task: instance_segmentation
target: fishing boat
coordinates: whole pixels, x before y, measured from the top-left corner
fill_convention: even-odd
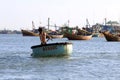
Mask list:
[[[53,38],[63,38],[63,37],[62,33],[61,35],[57,34],[59,35],[55,34],[57,35],[49,35]]]
[[[120,41],[120,36],[118,35],[112,34],[108,31],[103,32],[104,35],[106,40],[109,41]]]
[[[104,37],[103,33],[92,33],[92,37]]]
[[[53,38],[63,38],[63,34],[60,33],[56,31],[55,32],[51,31],[51,32],[47,34],[49,35]]]
[[[21,29],[22,35],[25,36],[39,36],[38,31],[38,29],[35,29],[35,26],[33,20],[32,22],[32,30],[27,30]]]
[[[31,47],[33,53],[30,55],[33,57],[53,57],[57,56],[58,57],[63,56],[67,56],[71,55],[72,51],[72,43],[68,42],[62,42],[60,43],[51,43],[44,45],[36,45]]]
[[[22,29],[21,31],[23,36],[39,36],[39,34],[31,31],[25,30]]]
[[[57,33],[55,33],[51,32],[47,34],[53,38],[63,38],[63,34],[59,33],[55,32]]]
[[[21,31],[23,36],[39,36],[39,34],[37,33],[31,32],[33,31],[24,30],[22,29]],[[49,34],[49,36],[51,36],[53,38],[63,38],[63,34]]]
[[[70,40],[90,40],[92,37],[92,35],[80,35],[82,34],[78,35],[80,34],[75,34],[65,33],[65,37],[66,37]]]

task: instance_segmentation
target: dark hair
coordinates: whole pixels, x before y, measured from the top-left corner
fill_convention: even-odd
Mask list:
[[[38,30],[40,32],[42,32],[42,28],[40,26]]]

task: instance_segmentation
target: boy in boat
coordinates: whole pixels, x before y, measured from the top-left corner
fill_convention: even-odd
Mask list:
[[[41,43],[41,45],[45,45],[48,40],[51,39],[51,37],[45,32],[43,30],[40,26],[38,30],[39,31],[39,35]],[[46,37],[48,37],[48,39],[46,42]]]

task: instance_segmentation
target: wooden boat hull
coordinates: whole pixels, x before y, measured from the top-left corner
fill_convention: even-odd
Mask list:
[[[120,41],[120,37],[110,33],[107,31],[102,33],[104,34],[106,40],[109,41]]]
[[[66,33],[65,36],[66,37],[70,40],[90,40],[92,37],[92,35],[82,35],[70,34]]]
[[[21,30],[23,36],[38,36],[40,35],[31,31],[23,30]]]
[[[71,55],[72,51],[72,43],[65,42],[63,43],[53,43],[44,45],[40,45],[32,46],[31,48],[33,52],[31,55],[33,57],[50,57],[59,56],[57,57],[62,56],[67,56]]]

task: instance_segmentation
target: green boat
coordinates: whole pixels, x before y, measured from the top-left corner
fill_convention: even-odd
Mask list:
[[[63,42],[59,43],[51,43],[44,45],[36,45],[31,47],[33,53],[30,55],[33,57],[53,57],[57,56],[55,57],[64,56],[70,56],[72,53],[72,43],[68,42]]]

